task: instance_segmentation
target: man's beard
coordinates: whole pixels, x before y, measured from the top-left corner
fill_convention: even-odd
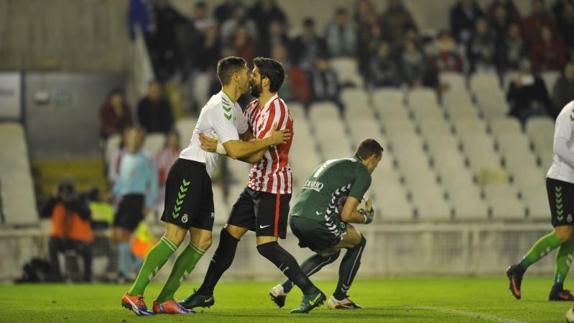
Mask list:
[[[261,93],[261,89],[260,85],[258,86],[257,84],[253,84],[251,87],[251,95],[256,98],[260,98],[259,97]]]

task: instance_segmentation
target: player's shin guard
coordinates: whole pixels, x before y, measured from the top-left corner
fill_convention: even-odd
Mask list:
[[[221,229],[219,244],[214,254],[203,282],[197,292],[202,295],[212,295],[215,287],[217,283],[223,274],[232,264],[236,251],[239,240],[235,238],[224,229]]]
[[[524,257],[520,263],[520,267],[525,270],[531,265],[535,263],[545,256],[553,250],[559,247],[561,243],[559,238],[554,232],[550,232],[544,236],[539,239],[531,248]]]
[[[284,273],[288,278],[290,280],[302,290],[304,294],[310,294],[316,292],[317,288],[313,285],[307,276],[301,269],[292,255],[290,254],[275,241],[256,246],[259,253],[270,261]]]
[[[177,248],[176,245],[164,236],[160,240],[148,253],[136,279],[128,293],[130,295],[143,295],[145,289],[151,280],[167,261]]]
[[[186,249],[179,255],[175,263],[168,279],[157,299],[157,303],[162,303],[173,299],[175,293],[180,286],[182,281],[192,272],[196,265],[206,251],[199,248],[192,243],[190,243]]]
[[[340,255],[340,250],[336,253],[326,257],[324,257],[318,254],[315,254],[305,260],[301,265],[301,269],[308,277],[321,270],[325,266],[335,261]],[[287,280],[281,284],[285,293],[289,293],[293,286],[293,281]]]
[[[347,297],[347,293],[350,288],[353,281],[357,273],[361,263],[360,261],[366,244],[366,240],[363,236],[359,244],[353,248],[347,250],[347,251],[341,262],[339,270],[339,278],[337,287],[333,295],[336,299],[341,300]]]
[[[568,273],[573,260],[574,260],[574,240],[570,240],[562,244],[559,248],[556,257],[555,267],[554,284],[562,286],[563,283]]]

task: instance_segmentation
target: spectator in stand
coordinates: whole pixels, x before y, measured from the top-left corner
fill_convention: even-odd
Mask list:
[[[570,53],[574,52],[574,3],[570,2],[566,2],[562,8],[563,8],[557,16],[558,26],[559,31],[566,46],[567,46]]]
[[[491,30],[497,42],[501,41],[505,36],[509,27],[513,23],[518,23],[521,21],[519,19],[509,13],[509,10],[515,6],[511,1],[506,3],[506,5],[499,1],[494,1],[489,9],[488,14],[489,29]]]
[[[325,37],[329,53],[331,57],[350,57],[355,55],[357,42],[357,32],[355,27],[349,16],[348,11],[344,8],[340,7],[336,9],[334,19],[327,27]]]
[[[51,267],[51,281],[63,281],[59,263],[58,254],[70,251],[74,251],[82,257],[84,270],[83,277],[83,281],[90,282],[92,274],[92,245],[94,238],[93,232],[91,226],[91,213],[85,200],[80,197],[75,188],[74,183],[70,180],[65,180],[58,185],[56,196],[50,197],[42,209],[41,215],[45,218],[51,218],[52,222],[52,228],[48,244]]]
[[[493,0],[490,4],[487,9],[487,16],[489,20],[496,19],[500,19],[496,17],[500,15],[499,8],[501,5],[504,10],[504,16],[507,21],[507,25],[513,22],[520,23],[521,19],[520,13],[513,0]]]
[[[554,34],[548,26],[543,26],[540,32],[540,37],[532,44],[530,54],[533,70],[536,72],[541,72],[553,70],[554,71],[561,70],[566,62],[566,53],[564,45],[561,39]]]
[[[195,4],[192,16],[193,18],[194,25],[196,29],[203,33],[205,29],[212,25],[216,21],[208,15],[208,8],[206,2],[200,1]]]
[[[451,10],[450,15],[450,23],[451,31],[456,41],[461,43],[466,44],[471,40],[473,32],[475,28],[475,24],[477,20],[483,18],[483,13],[479,6],[475,0],[459,0]]]
[[[218,28],[216,24],[212,24],[209,26],[207,26],[200,38],[199,42],[199,50],[197,50],[197,57],[195,61],[195,69],[201,72],[211,71],[221,57],[221,45],[220,40],[218,34]]]
[[[520,25],[516,23],[512,23],[509,27],[505,38],[502,39],[497,43],[495,57],[496,64],[499,75],[502,75],[509,71],[518,71],[523,61],[527,59],[527,54],[526,45],[522,38],[522,34],[520,29]]]
[[[407,8],[404,5],[402,0],[389,0],[387,6],[381,17],[381,23],[384,34],[384,38],[393,46],[402,39],[402,36],[406,30],[416,30],[416,26],[415,22]]]
[[[439,84],[437,73],[432,69],[424,52],[417,43],[416,40],[412,38],[406,38],[399,57],[399,65],[401,69],[401,77],[403,80],[410,88],[415,87],[431,87],[437,89]]]
[[[257,0],[254,4],[249,11],[248,15],[255,23],[257,27],[258,34],[258,38],[265,39],[269,37],[270,25],[272,21],[281,21],[285,25],[287,25],[287,17],[281,8],[277,4],[275,0]]]
[[[357,26],[359,26],[364,23],[370,20],[373,15],[376,17],[377,15],[377,11],[375,6],[372,0],[356,0],[354,6],[354,21]]]
[[[311,95],[309,85],[305,71],[297,65],[291,63],[287,54],[287,48],[281,44],[276,44],[273,48],[271,57],[276,60],[282,63],[286,73],[285,81],[279,92],[280,97],[287,101],[293,100],[304,104],[308,104],[311,98]]]
[[[248,29],[244,24],[239,24],[237,28],[233,38],[233,47],[235,55],[244,58],[247,62],[251,62],[256,55],[256,51],[257,45],[254,39],[250,35]]]
[[[145,138],[145,132],[139,128],[133,128],[128,131],[126,142],[126,153],[122,159],[118,178],[112,189],[112,196],[119,201],[112,228],[112,241],[117,245],[119,270],[118,281],[122,282],[131,279],[135,270],[134,266],[136,261],[130,250],[130,239],[133,232],[146,214],[151,213],[157,202],[158,186],[157,169],[154,160],[146,155],[142,148]]]
[[[119,88],[115,88],[109,93],[100,109],[100,137],[104,140],[113,135],[117,134],[121,135],[125,129],[132,126],[133,122],[131,109],[126,102],[123,90]]]
[[[174,124],[172,109],[168,100],[164,96],[162,86],[158,81],[151,81],[148,86],[146,96],[139,101],[137,109],[139,124],[144,128],[147,133],[168,133],[173,128]]]
[[[268,38],[261,38],[259,42],[258,55],[260,56],[267,57],[271,56],[272,47],[273,48],[277,45],[282,45],[288,48],[290,47],[290,39],[287,34],[286,27],[282,21],[278,20],[273,20],[270,24],[270,32]]]
[[[518,118],[524,125],[530,116],[544,115],[548,115],[555,119],[559,110],[555,110],[543,80],[540,76],[532,73],[528,62],[524,62],[520,72],[513,81],[511,81],[509,89],[507,93],[507,100],[510,106],[510,110],[509,115]]]
[[[546,9],[545,5],[544,0],[531,0],[531,11],[530,15],[523,19],[523,34],[525,41],[529,44],[537,39],[539,35],[539,33],[543,26],[549,27],[552,32],[556,33],[557,29],[556,22],[551,12]]]
[[[471,73],[478,71],[489,71],[495,69],[495,49],[496,45],[495,36],[484,19],[480,19],[476,23],[475,31],[467,47],[467,58],[470,64],[470,69]]]
[[[326,55],[327,50],[325,40],[316,33],[314,18],[306,17],[303,22],[303,28],[302,33],[293,40],[292,45],[293,50],[290,54],[292,62],[298,65],[305,70],[309,70],[312,68],[315,61],[318,57]]]
[[[238,27],[238,26],[243,25],[247,28],[252,39],[258,39],[258,31],[254,21],[247,16],[247,9],[243,6],[240,5],[235,7],[232,18],[226,20],[221,26],[221,38],[223,44],[227,44],[231,43]]]
[[[554,0],[554,4],[552,6],[552,12],[555,17],[558,17],[564,10],[566,5],[569,4],[574,4],[574,0]]]
[[[431,63],[436,73],[440,73],[446,71],[462,73],[464,69],[464,63],[454,40],[447,31],[440,31],[434,43],[433,50],[434,52],[431,58]]]
[[[242,5],[239,0],[224,0],[223,3],[216,7],[215,10],[214,15],[219,25],[221,25],[227,20],[232,18],[236,9],[242,6]]]
[[[564,72],[557,81],[554,86],[553,91],[552,97],[556,111],[558,111],[570,101],[574,100],[574,62],[570,62],[564,67]]]
[[[309,82],[311,88],[312,98],[312,102],[330,101],[336,104],[339,108],[341,113],[343,112],[343,106],[339,96],[341,87],[339,83],[337,74],[334,69],[330,66],[329,60],[325,57],[318,57],[313,67],[308,74]]]
[[[358,42],[357,48],[358,68],[360,73],[366,80],[369,76],[369,70],[372,57],[376,55],[379,45],[383,40],[383,36],[376,12],[372,11],[370,15],[366,16],[364,21],[358,25],[358,36],[357,34]]]
[[[371,58],[369,72],[369,76],[366,83],[373,88],[384,87],[399,87],[403,81],[399,77],[398,63],[393,56],[390,45],[386,42],[381,42],[378,48],[376,55]]]
[[[149,40],[150,56],[156,77],[160,81],[165,82],[171,78],[182,64],[183,60],[180,56],[181,52],[180,44],[178,42],[178,28],[186,24],[188,20],[175,9],[172,6],[168,0],[158,0],[153,3],[153,14],[155,25],[155,31],[151,36]]]
[[[179,156],[180,150],[180,134],[176,131],[171,131],[166,137],[165,143],[163,148],[158,153],[155,157],[158,173],[158,177],[159,193],[157,201],[159,208],[157,209],[162,209],[164,202],[165,186],[169,170]]]

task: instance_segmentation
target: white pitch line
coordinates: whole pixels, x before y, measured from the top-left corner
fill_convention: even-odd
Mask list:
[[[482,314],[484,313],[466,311],[447,308],[440,307],[424,306],[420,306],[416,307],[410,307],[410,308],[422,310],[427,310],[449,314],[452,314],[462,316],[487,320],[505,323],[526,323],[523,321],[503,318],[488,314]]]

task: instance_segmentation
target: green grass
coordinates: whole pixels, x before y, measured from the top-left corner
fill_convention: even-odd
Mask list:
[[[274,283],[250,282],[222,282],[216,290],[216,305],[210,309],[201,310],[194,317],[161,315],[153,317],[138,317],[119,306],[119,299],[128,286],[116,285],[0,285],[0,322],[163,322],[167,321],[184,322],[193,320],[199,322],[323,322],[469,322],[563,322],[565,313],[571,304],[546,301],[552,278],[527,278],[523,287],[523,300],[517,302],[507,290],[507,280],[496,278],[434,278],[367,280],[361,279],[360,274],[351,291],[354,300],[365,307],[360,311],[333,311],[324,306],[306,315],[290,315],[289,310],[298,304],[301,295],[298,290],[290,293],[285,309],[277,309],[268,298],[267,292]],[[148,307],[159,291],[160,284],[151,284],[146,292]],[[317,285],[328,294],[332,293],[336,283],[332,281],[318,281]],[[182,298],[198,284],[194,283],[182,286],[176,297]]]

